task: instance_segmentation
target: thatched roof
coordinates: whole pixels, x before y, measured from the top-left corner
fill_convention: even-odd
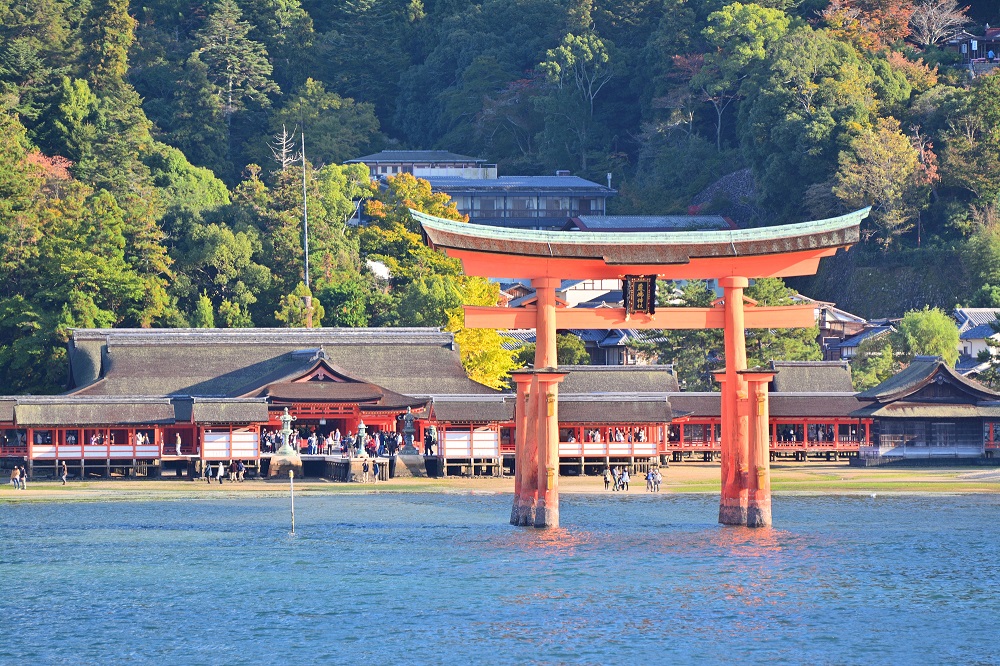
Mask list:
[[[559,394],[634,393],[669,392],[678,390],[677,380],[671,365],[592,366],[587,364],[580,366],[559,366],[558,371],[567,373],[566,378],[559,385]]]
[[[424,396],[434,393],[496,393],[491,389],[467,378],[451,334],[428,328],[403,328],[395,329],[92,329],[75,331],[69,348],[76,395],[185,395],[211,397],[232,397],[246,395],[267,385],[309,370],[320,352],[333,365],[349,375],[403,395]]]
[[[43,397],[39,396],[18,397],[14,410],[14,417],[19,427],[55,426],[139,425],[172,424],[176,421],[174,408],[168,398],[142,398],[138,397],[118,398],[92,398],[84,399],[66,396]]]
[[[771,361],[770,366],[776,374],[769,388],[773,392],[853,392],[850,370],[847,361]]]

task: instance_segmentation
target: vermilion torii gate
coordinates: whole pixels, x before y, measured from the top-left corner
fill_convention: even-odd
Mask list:
[[[537,297],[533,306],[513,308],[466,306],[465,325],[471,328],[536,329],[535,369],[513,374],[517,385],[515,467],[515,491],[511,524],[553,528],[559,524],[558,471],[558,385],[565,375],[557,370],[556,329],[675,329],[724,328],[726,369],[716,377],[721,383],[721,490],[719,522],[726,525],[767,526],[771,524],[767,385],[773,374],[746,369],[745,329],[809,327],[815,325],[813,305],[761,307],[743,297],[750,279],[815,274],[820,259],[858,242],[860,221],[867,216],[868,208],[833,219],[745,230],[613,233],[599,232],[522,230],[462,223],[411,211],[429,245],[461,260],[467,276],[530,278]],[[558,306],[555,293],[562,279],[621,279],[636,274],[673,280],[718,278],[724,296],[708,308],[659,308],[655,314],[626,314],[625,309],[577,309]]]

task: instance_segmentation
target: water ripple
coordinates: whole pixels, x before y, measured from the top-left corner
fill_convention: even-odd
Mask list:
[[[603,663],[629,661],[712,663],[752,660],[781,664],[997,663],[990,627],[1000,620],[1000,575],[992,563],[1000,549],[1000,533],[994,526],[1000,503],[996,496],[780,497],[773,502],[778,529],[723,528],[711,522],[718,501],[708,496],[563,496],[560,530],[509,527],[510,497],[501,495],[388,495],[308,496],[296,501],[296,534],[290,535],[288,505],[280,498],[181,501],[5,505],[0,530],[0,576],[7,592],[0,599],[6,639],[0,642],[0,663],[111,663],[255,664],[272,657],[303,664],[353,663]]]

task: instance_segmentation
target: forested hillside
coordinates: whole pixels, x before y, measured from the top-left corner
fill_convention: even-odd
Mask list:
[[[148,0],[0,0],[0,371],[9,392],[60,389],[64,380],[63,346],[70,328],[84,326],[261,326],[302,324],[302,166],[294,159],[305,131],[312,291],[322,325],[457,325],[455,305],[496,299],[490,285],[461,277],[457,264],[426,250],[402,209],[413,205],[454,217],[458,212],[417,182],[403,178],[381,193],[372,188],[362,167],[342,167],[343,160],[387,147],[447,149],[497,162],[501,173],[546,174],[559,167],[602,182],[609,171],[621,193],[612,212],[684,212],[705,188],[727,174],[749,169],[738,192],[717,187],[699,201],[704,212],[740,209],[747,225],[797,221],[873,204],[862,255],[874,259],[947,249],[963,263],[963,289],[971,303],[1000,305],[1000,75],[972,78],[940,44],[961,24],[980,34],[986,21],[1000,25],[1000,9],[990,0],[965,5],[951,0],[769,0],[744,4],[713,0]],[[491,353],[496,343],[461,332],[487,378],[507,362]],[[368,197],[372,226],[358,230],[346,225],[358,197]],[[369,258],[389,267],[389,280],[372,273]]]

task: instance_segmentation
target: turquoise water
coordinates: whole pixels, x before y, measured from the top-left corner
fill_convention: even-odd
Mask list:
[[[756,531],[716,526],[714,496],[564,495],[561,530],[543,531],[508,526],[510,496],[401,494],[299,497],[296,502],[296,536],[289,536],[287,500],[252,499],[0,505],[1,663],[308,664],[343,663],[569,663],[986,664],[999,663],[996,625],[1000,617],[999,531],[1000,496],[877,497],[778,497],[773,504],[777,529]]]

